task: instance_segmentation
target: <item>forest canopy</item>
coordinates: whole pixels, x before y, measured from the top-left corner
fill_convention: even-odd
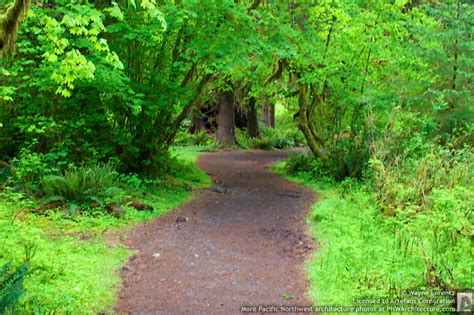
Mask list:
[[[162,167],[160,160],[176,136],[179,128],[188,117],[199,115],[199,108],[220,105],[220,112],[225,113],[225,103],[247,112],[266,103],[284,102],[293,111],[295,124],[302,132],[311,151],[341,176],[360,176],[369,158],[371,144],[388,123],[390,114],[399,109],[421,119],[426,132],[444,142],[453,130],[467,130],[472,116],[472,24],[473,18],[472,5],[466,1],[413,2],[405,1],[342,1],[293,2],[270,1],[182,1],[176,2],[136,1],[102,2],[72,1],[36,2],[21,28],[16,56],[2,59],[1,113],[2,127],[2,160],[35,158],[59,171],[72,161],[119,159],[122,171],[147,171]],[[218,139],[231,144],[235,142],[234,123],[222,115]]]

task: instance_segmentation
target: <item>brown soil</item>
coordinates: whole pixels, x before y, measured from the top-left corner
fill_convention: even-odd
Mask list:
[[[312,240],[305,235],[305,218],[315,196],[312,190],[290,182],[266,169],[269,165],[285,157],[288,152],[280,151],[231,151],[205,154],[198,161],[198,165],[212,176],[215,184],[212,188],[199,191],[193,200],[185,204],[176,211],[152,221],[138,226],[132,230],[126,244],[137,251],[121,271],[124,282],[116,309],[117,313],[208,314],[239,314],[243,305],[311,305],[307,297],[307,281],[304,275],[303,263],[314,245]]]

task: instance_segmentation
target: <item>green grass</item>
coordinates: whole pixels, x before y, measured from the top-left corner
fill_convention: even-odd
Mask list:
[[[27,255],[34,254],[30,262],[31,273],[25,280],[24,284],[26,293],[20,300],[16,311],[22,313],[45,312],[64,313],[89,313],[110,312],[115,302],[122,281],[116,272],[131,254],[130,250],[114,241],[112,235],[119,233],[126,233],[127,229],[137,223],[154,218],[167,212],[192,197],[192,190],[196,188],[211,185],[208,175],[196,168],[194,162],[202,150],[191,147],[187,148],[173,148],[173,152],[180,162],[176,162],[170,174],[143,183],[138,191],[132,189],[120,191],[116,198],[139,197],[145,203],[154,206],[154,211],[139,211],[128,207],[125,217],[117,218],[105,214],[101,211],[94,211],[66,219],[61,211],[49,210],[41,216],[24,210],[38,206],[34,201],[26,199],[19,194],[9,193],[0,198],[0,267],[8,261],[19,266]]]
[[[306,173],[286,174],[284,162],[276,166],[275,171],[293,181],[312,187],[317,192],[317,200],[306,220],[311,232],[321,245],[307,264],[306,271],[310,286],[310,297],[315,305],[355,305],[354,300],[365,298],[388,298],[405,297],[403,291],[412,289],[419,291],[441,290],[426,288],[426,262],[418,243],[423,244],[430,257],[436,257],[433,237],[430,228],[431,220],[437,215],[435,211],[432,216],[414,215],[409,221],[400,223],[399,219],[383,215],[374,203],[369,189],[358,182],[338,184],[328,180],[316,180]],[[450,266],[455,279],[465,287],[472,287],[472,274],[473,266],[469,251],[469,240],[460,238],[456,246],[446,247],[443,253],[446,264]]]
[[[195,162],[200,155],[206,152],[214,151],[215,147],[214,145],[199,146],[195,145],[193,146],[174,146],[170,148],[170,153],[177,158],[185,162]]]
[[[129,251],[120,245],[108,245],[106,239],[98,234],[90,233],[87,240],[81,240],[80,235],[63,235],[61,229],[55,229],[55,219],[48,223],[46,219],[28,215],[14,218],[18,211],[17,206],[9,203],[0,203],[0,247],[2,251],[0,255],[0,265],[10,260],[15,264],[20,264],[25,256],[25,251],[32,247],[35,252],[30,264],[32,272],[24,282],[26,294],[21,300],[18,308],[18,312],[31,312],[36,310],[41,313],[46,311],[61,312],[77,312],[81,310],[88,310],[95,312],[110,309],[114,302],[120,283],[116,271],[129,255]]]

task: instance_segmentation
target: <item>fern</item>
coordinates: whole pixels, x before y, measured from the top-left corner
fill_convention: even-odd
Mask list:
[[[27,263],[23,263],[23,264],[16,268],[12,268],[11,263],[7,263],[1,268],[0,273],[0,314],[7,310],[12,309],[24,293],[23,285],[23,281],[25,277],[29,272],[29,267]]]
[[[118,182],[118,174],[110,164],[99,164],[92,166],[82,165],[78,167],[71,167],[61,176],[46,176],[43,181],[42,185],[45,196],[45,200],[56,200],[73,201],[79,203],[83,203],[94,200],[102,204],[102,197],[106,196],[109,189],[116,186]]]

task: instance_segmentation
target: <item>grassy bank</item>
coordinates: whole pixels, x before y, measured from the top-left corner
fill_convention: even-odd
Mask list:
[[[375,204],[370,188],[361,183],[355,182],[335,183],[329,180],[317,180],[312,176],[304,172],[288,174],[283,163],[276,166],[276,171],[291,180],[311,187],[316,191],[318,198],[306,220],[320,247],[307,265],[307,274],[310,284],[310,295],[315,305],[350,305],[369,306],[363,302],[356,302],[366,298],[375,299],[418,298],[409,293],[410,290],[428,292],[428,297],[433,297],[432,292],[449,292],[471,287],[473,266],[469,237],[465,234],[451,235],[456,239],[455,244],[449,241],[440,233],[436,233],[457,223],[460,229],[472,229],[472,221],[468,221],[468,217],[457,216],[448,217],[449,212],[469,212],[472,205],[472,191],[436,191],[433,200],[433,208],[430,213],[413,213],[408,217],[388,216],[382,213]],[[444,277],[453,279],[449,287],[441,287],[436,284],[441,279],[435,277]],[[452,306],[453,294],[441,294],[435,298],[444,298],[452,301],[439,305]],[[397,303],[387,303],[379,302],[377,306],[382,305],[386,307]],[[431,306],[417,299],[416,305]]]
[[[120,285],[120,279],[116,272],[131,254],[127,248],[110,240],[108,236],[112,232],[118,232],[123,228],[158,216],[172,209],[191,197],[193,189],[211,184],[208,176],[197,168],[194,162],[201,150],[190,148],[180,148],[171,150],[177,159],[166,176],[150,180],[140,180],[135,177],[135,184],[121,189],[113,199],[139,198],[143,203],[153,207],[153,211],[142,211],[123,205],[125,212],[124,216],[116,217],[106,214],[102,211],[94,211],[66,218],[64,212],[59,209],[51,209],[38,214],[30,212],[39,206],[37,202],[20,194],[11,192],[1,194],[0,205],[0,267],[10,262],[13,267],[20,266],[26,259],[30,272],[24,279],[24,292],[17,306],[17,311],[21,313],[44,312],[65,313],[92,313],[107,312],[113,307]]]

